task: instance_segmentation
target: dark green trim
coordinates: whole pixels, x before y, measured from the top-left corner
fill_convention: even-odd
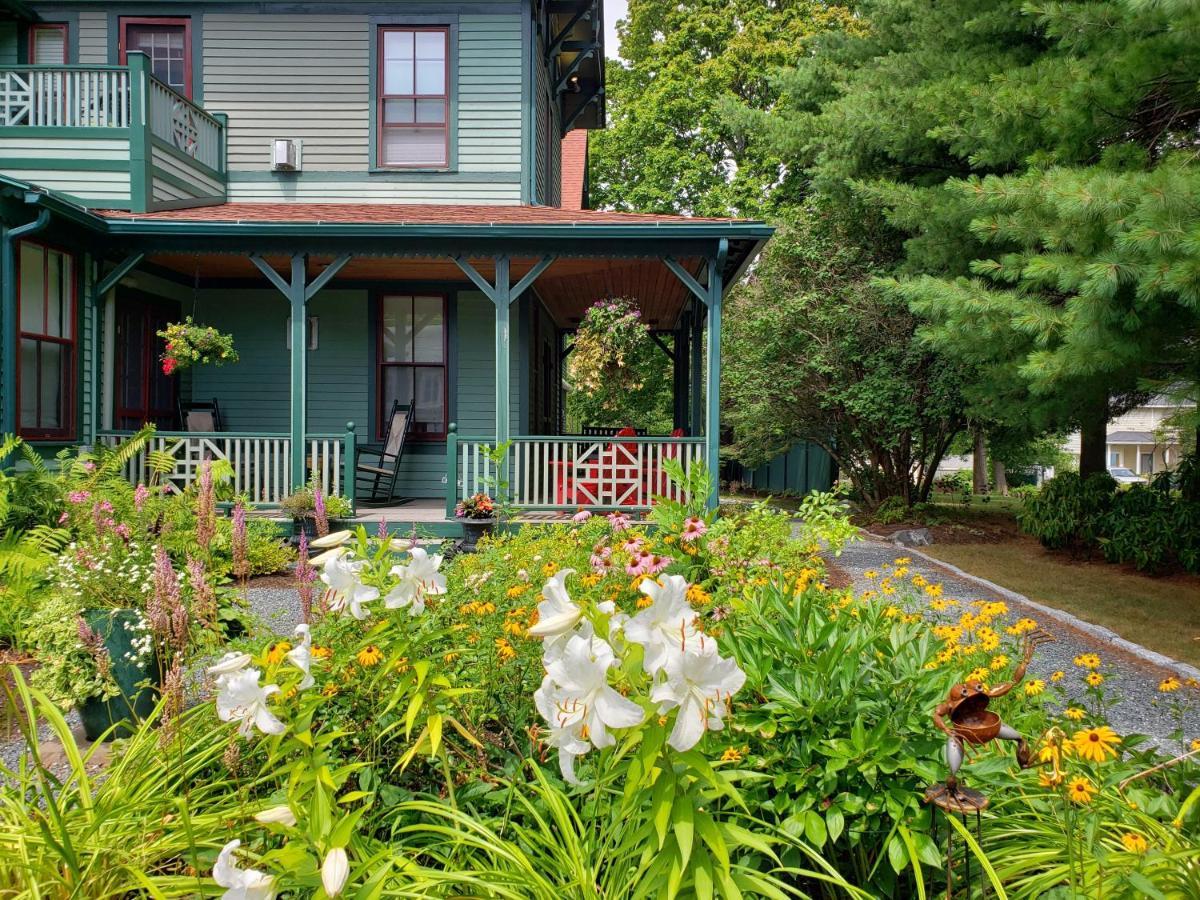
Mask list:
[[[369,133],[369,173],[390,174],[433,175],[440,179],[458,171],[459,21],[458,13],[447,10],[424,14],[406,13],[398,15],[372,15],[368,17],[369,37],[368,99]],[[378,161],[377,104],[378,61],[379,55],[378,38],[380,27],[422,26],[447,28],[449,109],[448,159],[446,167],[406,170],[380,166]]]
[[[0,412],[0,434],[16,434],[17,426],[15,411],[17,400],[16,393],[17,371],[17,296],[15,243],[44,229],[50,220],[49,210],[41,209],[33,220],[12,228],[0,228],[0,340],[4,343],[0,348],[0,382],[5,388],[6,399]]]
[[[70,138],[75,140],[84,141],[106,139],[129,139],[131,129],[115,127],[110,128],[54,126],[1,126],[0,137]]]
[[[150,127],[145,115],[148,111],[149,99],[147,88],[149,75],[149,59],[141,52],[130,52],[127,56],[130,73],[130,209],[137,211],[148,210],[151,198],[149,137]]]
[[[151,134],[150,139],[151,146],[164,151],[182,162],[195,168],[203,174],[219,182],[225,182],[225,175],[220,171],[210,167],[206,164],[183,152],[173,145],[159,137]]]
[[[127,160],[117,158],[112,160],[49,158],[25,158],[0,159],[0,168],[8,170],[51,170],[67,172],[85,171],[96,172],[126,172],[128,164]]]
[[[284,181],[290,184],[301,184],[305,182],[362,182],[389,181],[413,183],[518,183],[522,173],[508,171],[496,172],[454,172],[443,170],[416,170],[370,169],[365,172],[329,171],[318,171],[308,170],[294,173],[262,171],[228,171],[228,182],[247,183],[259,183],[277,181]]]
[[[458,404],[457,405],[459,345],[458,320],[458,290],[451,290],[447,292],[446,308],[447,349],[446,360],[447,384],[446,388],[447,402],[446,416],[447,426],[457,420]]]

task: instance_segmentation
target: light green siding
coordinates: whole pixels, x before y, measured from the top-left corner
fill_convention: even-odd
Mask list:
[[[30,136],[20,128],[0,129],[0,171],[14,178],[61,192],[86,205],[95,206],[128,201],[130,185],[128,168],[129,146],[127,139],[85,139]],[[109,166],[120,170],[110,171],[95,168]]]
[[[107,64],[116,60],[109,60],[107,13],[103,10],[84,10],[78,13],[78,60],[80,64]]]
[[[0,21],[0,65],[14,65],[19,62],[18,49],[18,31],[16,21]]]
[[[492,171],[521,172],[521,93],[522,57],[521,18],[515,15],[499,16],[464,15],[460,18],[458,101],[459,170],[463,172]]]
[[[457,364],[456,419],[460,435],[491,436],[495,434],[495,311],[491,301],[479,292],[459,292],[457,303]],[[520,361],[523,357],[519,337],[521,332],[517,324],[517,308],[514,303],[513,314],[510,367],[510,417],[515,433],[521,433],[523,402],[518,387],[521,383]]]
[[[177,204],[206,199],[217,202],[223,199],[225,192],[222,180],[207,173],[204,168],[194,162],[155,144],[151,148],[152,171],[151,184],[151,198],[153,204]]]

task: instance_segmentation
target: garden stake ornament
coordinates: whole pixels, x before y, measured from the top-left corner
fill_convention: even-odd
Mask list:
[[[947,735],[946,756],[949,772],[945,783],[928,787],[924,798],[947,812],[977,812],[987,807],[988,799],[980,792],[960,786],[957,775],[964,758],[964,745],[983,746],[998,738],[1017,742],[1017,761],[1022,768],[1028,768],[1032,762],[1032,752],[1024,737],[1012,727],[1004,724],[998,714],[988,709],[990,700],[1007,694],[1022,681],[1037,646],[1055,640],[1052,635],[1040,629],[1025,637],[1023,658],[1010,681],[988,688],[980,681],[972,680],[954,685],[945,700],[933,711],[934,725]]]

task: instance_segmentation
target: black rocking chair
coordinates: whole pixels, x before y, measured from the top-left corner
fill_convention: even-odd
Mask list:
[[[188,401],[180,400],[178,404],[181,430],[191,432],[221,432],[224,428],[218,400],[214,398],[210,401]]]
[[[356,455],[356,500],[366,505],[390,503],[393,499],[402,456],[411,422],[411,405],[403,405],[396,400],[393,405],[385,425],[382,444],[359,446]]]

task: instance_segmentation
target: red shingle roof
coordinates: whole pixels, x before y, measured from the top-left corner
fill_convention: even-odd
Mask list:
[[[699,223],[734,223],[742,220],[555,208],[542,206],[358,204],[329,203],[227,203],[211,206],[143,213],[133,213],[123,210],[93,210],[97,215],[116,220],[158,221],[165,220],[215,222],[330,224],[494,225],[639,225]]]
[[[588,131],[584,129],[577,129],[569,132],[563,139],[561,145],[561,207],[567,210],[580,210],[584,208],[584,195],[588,154]]]

